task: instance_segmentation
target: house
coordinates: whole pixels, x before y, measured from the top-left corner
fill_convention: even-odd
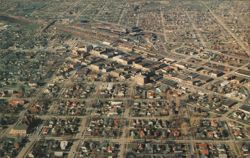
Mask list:
[[[149,81],[149,77],[145,75],[139,74],[137,75],[136,75],[134,79],[136,83],[137,84],[142,86],[148,83]]]
[[[236,84],[239,84],[244,82],[248,80],[247,79],[242,77],[237,76],[232,80],[230,81],[234,83]]]
[[[206,82],[207,83],[213,80],[213,78],[202,75],[199,75],[197,78],[201,80]]]
[[[111,70],[110,74],[112,77],[119,78],[124,72],[123,71],[118,69],[117,71],[117,69],[112,71]]]
[[[11,99],[9,102],[9,104],[14,107],[15,107],[19,105],[24,105],[25,103],[26,102],[22,99],[14,98],[15,99]]]
[[[85,52],[88,53],[93,49],[93,46],[91,45],[87,45],[89,46],[81,45],[83,46],[78,46],[77,52],[80,54],[85,53]]]
[[[103,62],[97,62],[99,63],[94,63],[89,65],[89,68],[93,71],[98,72],[102,70],[105,65]]]
[[[61,150],[65,150],[68,145],[68,141],[62,141],[61,140],[60,145]]]
[[[132,64],[132,60],[129,60],[129,56],[131,55],[123,54],[125,55],[119,55],[115,56],[111,59],[114,59],[112,60],[123,65],[125,65]]]
[[[221,71],[217,71],[213,70],[210,72],[210,76],[216,78],[214,77],[219,77],[225,74]]]
[[[105,51],[105,48],[100,47],[96,47],[90,51],[90,54],[96,56],[100,56],[103,51]]]
[[[178,63],[173,64],[173,66],[178,68],[181,69],[186,69],[188,67],[184,64],[186,63],[180,62]]]
[[[63,157],[63,152],[59,151],[55,151],[54,154],[55,157]]]
[[[24,124],[18,124],[18,125],[11,129],[9,133],[10,135],[17,136],[25,136],[27,133],[28,125]]]
[[[102,52],[101,51],[100,56],[101,58],[108,59],[118,55],[117,52],[114,52],[110,50],[107,50]]]
[[[219,156],[219,158],[228,158],[228,155],[225,153],[220,153]]]
[[[229,99],[227,99],[222,102],[222,106],[224,106],[228,108],[230,108],[236,104],[237,104],[237,102]]]
[[[133,47],[134,46],[132,46],[128,43],[122,42],[124,43],[119,43],[117,47],[119,47],[117,48],[127,52],[132,51]]]
[[[139,69],[145,71],[150,71],[151,68],[153,64],[152,61],[144,60],[140,61],[142,60],[137,61],[133,62],[133,67],[137,69]]]
[[[171,87],[177,87],[178,83],[172,80],[166,79],[165,79],[161,82],[164,84]]]

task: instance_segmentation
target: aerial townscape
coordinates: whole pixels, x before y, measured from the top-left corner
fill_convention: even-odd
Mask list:
[[[0,0],[0,158],[250,158],[250,0]]]

